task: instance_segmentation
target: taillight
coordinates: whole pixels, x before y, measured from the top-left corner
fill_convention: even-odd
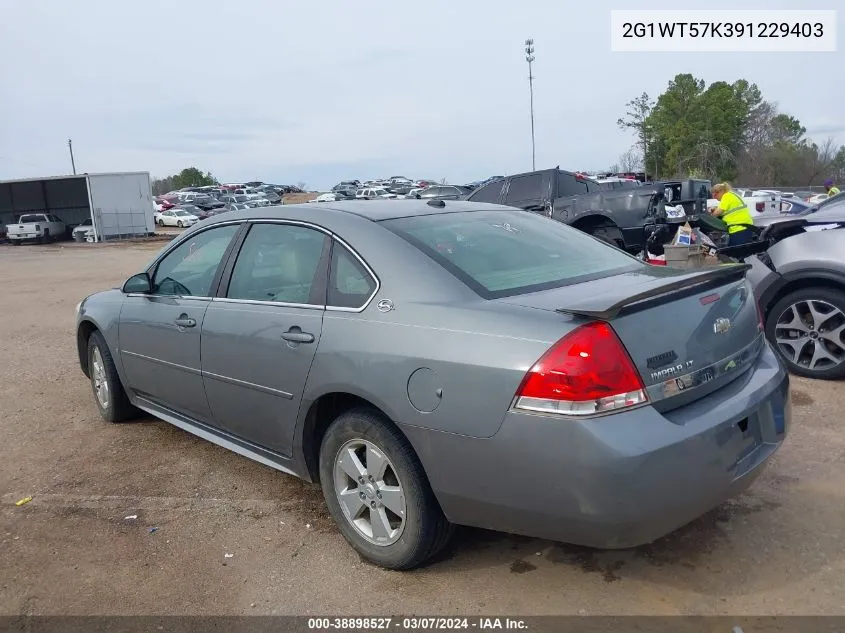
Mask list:
[[[514,408],[536,412],[582,416],[615,411],[648,402],[642,380],[630,357],[612,328],[604,322],[594,322],[580,326],[561,339],[538,360],[525,376],[516,395]]]
[[[755,298],[755,304],[757,312],[758,322],[758,329],[761,333],[765,331],[764,315],[758,298]]]
[[[40,231],[41,229],[41,227],[38,223],[37,225],[36,223],[34,231]]]
[[[756,210],[759,212],[763,212],[765,209],[765,203],[763,202],[757,202],[756,205]]]

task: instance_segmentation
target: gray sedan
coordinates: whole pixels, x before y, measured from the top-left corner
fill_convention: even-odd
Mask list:
[[[77,308],[78,357],[104,419],[117,423],[142,411],[276,469],[322,485],[327,506],[347,541],[365,558],[389,569],[409,569],[426,561],[447,543],[453,524],[468,525],[605,548],[622,548],[649,542],[689,522],[750,485],[787,436],[790,418],[788,375],[765,339],[743,264],[690,272],[651,266],[562,223],[513,208],[470,202],[399,200],[377,204],[354,201],[321,205],[318,218],[309,204],[253,209],[212,217],[182,234],[121,288],[90,295]]]

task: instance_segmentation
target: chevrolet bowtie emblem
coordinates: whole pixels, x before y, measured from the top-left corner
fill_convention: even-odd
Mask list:
[[[727,332],[731,327],[731,323],[730,319],[726,318],[719,318],[715,320],[713,327],[715,334],[722,334]]]

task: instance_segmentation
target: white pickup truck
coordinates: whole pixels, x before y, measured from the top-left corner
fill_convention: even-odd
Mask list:
[[[50,242],[65,237],[66,227],[64,222],[52,214],[34,213],[22,215],[16,224],[6,225],[7,237],[13,244],[18,245],[25,241],[34,241],[38,243]]]

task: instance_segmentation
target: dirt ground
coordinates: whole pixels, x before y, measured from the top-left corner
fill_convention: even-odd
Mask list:
[[[0,246],[0,336],[6,357],[0,375],[0,614],[489,614],[845,614],[845,453],[843,384],[793,380],[794,424],[790,439],[749,493],[652,545],[622,552],[603,552],[477,530],[461,529],[447,551],[428,567],[409,573],[387,572],[365,563],[346,545],[328,517],[319,490],[155,420],[112,426],[99,418],[90,388],[77,363],[73,331],[75,304],[91,292],[115,286],[142,268],[163,242],[146,245],[100,245]],[[15,502],[29,495],[34,500],[19,507]]]

